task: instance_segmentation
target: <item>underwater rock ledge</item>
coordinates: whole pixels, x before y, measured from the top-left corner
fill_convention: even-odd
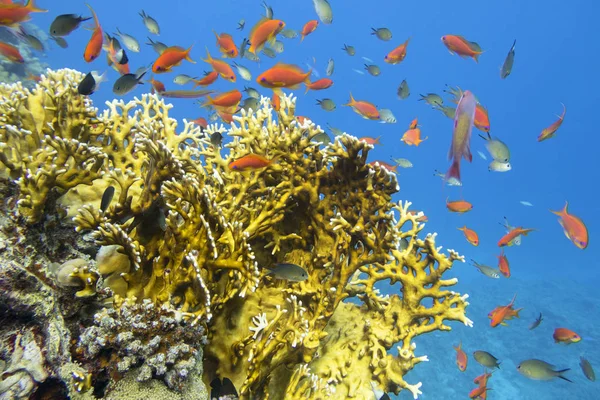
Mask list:
[[[326,146],[312,139],[324,132],[308,119],[300,124],[294,116],[296,98],[282,95],[280,111],[275,112],[264,96],[256,113],[242,110],[229,129],[212,124],[204,130],[185,120],[182,130],[169,115],[170,107],[157,96],[146,94],[127,103],[114,99],[101,114],[76,88],[84,74],[73,70],[48,70],[34,89],[0,83],[0,170],[2,198],[0,225],[0,315],[1,365],[0,398],[124,398],[143,389],[149,398],[208,399],[204,384],[228,377],[241,398],[300,399],[372,399],[374,389],[396,393],[408,389],[416,399],[422,383],[408,384],[402,377],[427,356],[415,354],[414,337],[436,330],[450,331],[447,320],[473,325],[465,314],[467,296],[450,291],[458,279],[442,277],[462,256],[450,249],[445,255],[435,244],[436,234],[421,235],[424,226],[409,212],[410,202],[392,202],[390,197],[400,189],[395,175],[382,166],[365,164],[371,146],[345,133]],[[267,165],[242,171],[230,168],[230,163],[250,154],[270,160]],[[305,279],[270,273],[270,267],[292,263],[305,272]],[[216,131],[232,139],[222,148],[209,140]],[[389,283],[394,294],[382,295],[378,289]]]

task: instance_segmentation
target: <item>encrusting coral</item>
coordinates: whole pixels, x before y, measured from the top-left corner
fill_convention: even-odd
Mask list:
[[[408,384],[402,377],[427,356],[415,356],[414,337],[435,330],[449,330],[445,320],[472,324],[465,315],[466,297],[448,290],[458,281],[442,277],[461,256],[451,250],[445,256],[435,245],[435,234],[419,238],[423,225],[408,210],[410,202],[393,203],[390,197],[400,189],[395,175],[379,165],[365,164],[371,146],[346,133],[324,147],[313,139],[324,132],[309,120],[300,123],[294,118],[295,98],[282,95],[280,110],[275,113],[265,97],[256,112],[242,111],[228,130],[228,153],[210,142],[211,135],[225,132],[225,127],[213,125],[204,130],[187,121],[179,132],[166,104],[156,96],[145,95],[128,103],[114,101],[99,115],[87,98],[76,95],[76,85],[83,75],[73,70],[50,71],[31,93],[18,84],[0,86],[0,162],[6,175],[18,184],[19,212],[30,223],[42,222],[44,214],[72,215],[77,231],[91,239],[100,249],[76,293],[87,302],[91,285],[98,292],[97,311],[79,330],[73,356],[90,375],[91,389],[99,391],[101,373],[110,376],[106,394],[130,367],[140,368],[141,379],[162,378],[170,388],[181,390],[196,361],[194,349],[203,347],[204,381],[229,377],[242,398],[284,399],[373,398],[373,387],[396,393],[406,388],[417,398],[422,383]],[[278,263],[295,263],[308,273],[306,281],[294,282],[269,274],[269,268]],[[273,161],[264,168],[241,171],[229,169],[229,162],[252,153]],[[115,188],[115,199],[106,207],[100,207],[101,196],[109,185]],[[127,312],[146,309],[142,325],[134,326]],[[154,319],[170,335],[159,337],[149,327]],[[381,295],[380,290],[391,284],[392,295]],[[96,354],[111,362],[97,363]],[[167,348],[178,353],[169,359]],[[387,352],[397,344],[397,354]]]

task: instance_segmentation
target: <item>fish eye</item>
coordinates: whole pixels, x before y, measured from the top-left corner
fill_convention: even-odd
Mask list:
[[[283,24],[283,22],[279,22],[279,24],[277,25],[282,26]]]
[[[266,80],[267,79],[263,77],[262,79],[261,77],[261,82],[265,82]]]

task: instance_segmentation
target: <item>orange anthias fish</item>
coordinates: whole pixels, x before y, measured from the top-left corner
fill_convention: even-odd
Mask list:
[[[504,277],[509,278],[511,275],[511,273],[508,259],[504,253],[503,249],[501,253],[498,257],[498,268],[500,272]]]
[[[301,32],[301,41],[303,41],[304,37],[311,33],[317,28],[318,24],[318,20],[311,20],[306,23],[303,27],[302,31]]]
[[[511,230],[506,234],[499,240],[498,245],[500,247],[506,246],[510,243],[518,236],[522,235],[526,236],[529,232],[536,230],[532,228],[528,229],[525,229],[521,227],[516,227]]]
[[[377,164],[388,171],[392,172],[396,172],[398,166],[396,165],[392,165],[383,161],[377,160],[375,161],[369,162],[368,165],[375,167]]]
[[[475,112],[474,121],[474,126],[478,129],[484,132],[489,132],[491,128],[487,109],[482,106],[481,104],[477,103]]]
[[[2,2],[0,5],[0,25],[16,28],[21,23],[30,20],[31,18],[29,14],[33,12],[47,12],[47,10],[36,7],[34,0],[27,0],[25,4],[9,2]]]
[[[500,308],[497,312],[493,314],[490,324],[491,327],[496,327],[505,321],[509,315],[514,314],[510,312],[513,311],[513,306],[516,299],[516,293],[511,302],[507,305]],[[518,310],[516,315],[518,318]]]
[[[237,107],[242,98],[242,94],[239,90],[235,89],[221,94],[220,94],[213,99],[209,96],[207,96],[207,100],[203,107],[214,106],[226,108]]]
[[[473,382],[481,386],[486,386],[489,379],[492,375],[492,373],[488,373],[486,370],[482,375],[476,377]]]
[[[368,137],[362,137],[358,139],[358,140],[366,143],[370,145],[379,145],[381,144],[380,141],[381,136],[376,137],[378,138]]]
[[[355,112],[360,115],[365,119],[374,120],[379,120],[380,116],[379,112],[376,106],[369,102],[365,101],[356,101],[353,97],[351,92],[350,95],[350,99],[349,103],[343,105],[352,107]]]
[[[473,206],[470,202],[462,200],[452,201],[448,201],[448,199],[446,199],[446,206],[448,210],[452,212],[463,213],[473,210]]]
[[[229,163],[229,169],[233,171],[238,171],[243,172],[243,171],[259,169],[267,167],[275,161],[275,158],[269,160],[263,156],[256,154],[249,154]]]
[[[409,37],[405,42],[394,49],[387,54],[384,58],[384,62],[391,64],[397,64],[403,61],[406,55],[407,51],[407,46],[411,38]]]
[[[276,93],[274,92],[272,96],[271,103],[272,106],[275,111],[279,111],[281,106],[281,100],[280,96]]]
[[[331,79],[327,78],[322,78],[315,81],[306,83],[306,93],[310,90],[321,90],[326,89],[332,86],[333,85],[333,81]]]
[[[249,41],[250,45],[248,49],[250,53],[256,54],[261,51],[264,46],[267,42],[271,43],[275,42],[276,35],[284,29],[285,25],[284,21],[265,18],[263,18],[254,26],[249,35]]]
[[[117,52],[114,47],[114,42],[110,39],[107,52],[108,62],[109,66],[113,66],[114,69],[122,75],[130,73],[129,63],[122,64],[118,61],[117,56]]]
[[[12,62],[19,63],[24,63],[24,60],[18,49],[14,46],[10,44],[2,42],[0,42],[0,54],[8,59]]]
[[[509,308],[504,319],[504,321],[512,320],[514,317],[519,318],[520,318],[519,313],[523,308],[516,309],[516,310],[512,308]],[[497,307],[492,310],[492,311],[488,313],[488,317],[489,319],[493,319],[496,314],[506,306],[497,306]],[[505,322],[501,322],[500,324],[505,326],[509,325]]]
[[[476,108],[477,103],[475,97],[471,92],[467,90],[462,95],[456,108],[451,146],[447,157],[452,160],[452,164],[446,175],[446,180],[453,178],[460,182],[460,162],[463,157],[470,162],[472,161],[472,155],[470,149],[470,142]]]
[[[161,82],[156,80],[152,77],[149,82],[152,86],[151,92],[154,93],[156,92],[157,93],[165,92],[166,90],[165,85]]]
[[[231,108],[227,108],[215,107],[215,110],[218,115],[222,120],[224,122],[230,125],[233,121],[233,117],[236,111],[236,107]]]
[[[445,46],[447,47],[451,54],[458,54],[461,58],[467,57],[471,57],[478,63],[478,58],[482,53],[481,49],[480,49],[471,42],[470,42],[463,37],[458,35],[444,35],[441,39]]]
[[[172,46],[167,48],[161,53],[152,66],[152,71],[155,73],[163,73],[170,72],[172,68],[181,64],[184,59],[192,63],[196,63],[190,58],[189,54],[193,46],[193,45],[186,49],[179,46]]]
[[[550,210],[551,212],[560,217],[559,223],[563,228],[565,236],[575,244],[578,248],[583,249],[587,247],[589,242],[588,231],[586,225],[580,218],[568,213],[568,203],[567,201],[564,207],[561,211],[554,211]]]
[[[233,70],[229,64],[221,60],[213,59],[207,47],[207,58],[201,60],[210,64],[214,71],[218,72],[219,75],[225,79],[231,82],[236,82],[236,76]]]
[[[84,60],[89,63],[96,59],[100,55],[102,48],[104,38],[102,29],[96,14],[95,12],[89,4],[86,4],[90,10],[93,16],[95,25],[92,35],[89,41],[86,46],[84,53]]]
[[[553,338],[556,344],[557,343],[570,344],[579,342],[582,338],[576,333],[569,329],[565,328],[556,328],[553,334]]]
[[[468,359],[467,355],[462,348],[462,343],[463,342],[459,343],[458,347],[454,346],[453,347],[456,351],[457,352],[456,359],[456,363],[460,371],[463,372],[467,369]]]
[[[418,147],[422,142],[428,139],[428,137],[421,139],[421,132],[420,128],[416,127],[410,129],[405,132],[400,140],[406,144],[407,145],[413,145]]]
[[[469,398],[472,399],[476,399],[485,400],[487,397],[487,391],[489,390],[486,385],[482,385],[475,388],[469,393]]]
[[[464,227],[456,229],[463,231],[464,235],[468,242],[474,246],[478,246],[479,242],[479,240],[478,236],[476,232],[464,226]]]
[[[220,74],[216,71],[212,71],[210,72],[205,72],[205,76],[201,79],[193,79],[191,80],[195,83],[193,87],[194,88],[198,86],[206,86],[210,85],[216,81]]]
[[[418,118],[416,118],[412,121],[411,122],[409,126],[409,129],[413,129],[417,128],[418,124]]]
[[[542,130],[541,134],[540,134],[537,139],[539,143],[540,142],[550,138],[554,137],[556,132],[562,124],[566,113],[566,108],[564,104],[562,104],[563,106],[563,112],[561,116],[558,116],[559,119],[546,128]]]
[[[193,123],[201,127],[201,128],[205,128],[208,126],[208,122],[205,118],[201,117],[191,121]]]
[[[425,215],[423,215],[415,220],[418,222],[426,222],[428,221],[428,217]],[[413,210],[409,210],[409,214],[414,215],[415,215],[421,212],[422,211]]]
[[[238,56],[238,50],[235,44],[231,35],[226,33],[221,33],[221,35],[217,34],[217,32],[213,30],[217,40],[217,44],[219,47],[219,49],[223,55],[223,57],[227,57],[234,58]]]
[[[275,66],[265,71],[257,77],[256,82],[264,87],[275,89],[280,88],[297,89],[301,83],[310,84],[309,78],[312,71],[304,72],[296,65],[286,64],[279,62]]]

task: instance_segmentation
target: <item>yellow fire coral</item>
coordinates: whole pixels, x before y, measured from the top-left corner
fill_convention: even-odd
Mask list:
[[[49,191],[56,187],[64,195],[62,204],[70,208],[78,231],[90,231],[102,250],[97,260],[97,269],[121,305],[121,298],[171,309],[190,324],[206,326],[208,342],[204,349],[204,379],[207,384],[217,377],[231,379],[242,398],[300,399],[345,398],[372,399],[374,387],[396,393],[406,388],[416,397],[422,384],[408,384],[402,377],[427,356],[415,356],[414,337],[435,330],[450,330],[444,321],[472,322],[465,316],[466,298],[447,289],[458,281],[442,277],[461,256],[451,250],[446,257],[435,245],[435,234],[419,237],[424,226],[408,212],[409,202],[392,203],[391,196],[400,189],[395,176],[382,167],[365,164],[371,146],[346,134],[324,147],[313,139],[324,132],[310,120],[301,124],[294,118],[295,98],[282,95],[281,109],[275,114],[266,98],[261,98],[259,111],[249,114],[242,110],[228,131],[227,152],[211,143],[210,136],[226,129],[211,124],[204,132],[188,121],[178,133],[176,121],[168,117],[170,106],[149,94],[128,103],[113,101],[100,116],[73,90],[80,75],[72,71],[51,72],[31,94],[18,86],[1,86],[0,108],[8,111],[0,129],[0,142],[4,143],[2,162],[21,189],[20,211],[32,222],[40,219]],[[269,268],[278,263],[295,263],[308,272],[308,280],[296,283],[269,275]],[[265,168],[242,172],[229,170],[228,163],[251,153],[277,160]],[[116,188],[115,200],[106,210],[98,207],[101,193],[110,185]],[[391,283],[392,295],[382,295],[378,290]],[[63,171],[66,154],[73,172]],[[34,129],[43,140],[29,140]],[[397,343],[397,355],[387,353]],[[30,122],[17,125],[27,114]]]

